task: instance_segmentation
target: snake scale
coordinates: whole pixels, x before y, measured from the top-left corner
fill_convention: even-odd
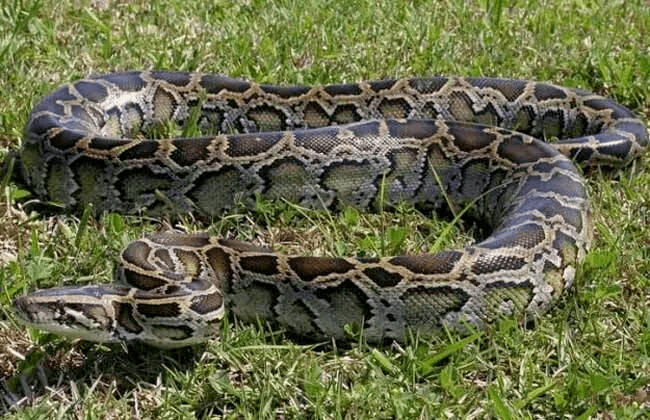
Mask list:
[[[623,166],[640,154],[648,143],[647,127],[630,111],[612,100],[583,91],[529,81],[489,78],[440,77],[399,79],[315,87],[266,85],[212,74],[146,71],[108,74],[64,85],[35,106],[28,123],[18,165],[21,176],[40,200],[57,203],[75,213],[91,204],[96,211],[159,215],[191,212],[206,218],[218,217],[241,205],[254,206],[257,198],[280,199],[311,207],[337,209],[347,206],[375,210],[405,201],[425,211],[463,210],[492,228],[488,238],[461,249],[431,254],[393,256],[378,258],[287,256],[253,244],[196,234],[160,233],[133,242],[122,252],[117,283],[38,290],[13,301],[18,316],[27,325],[87,340],[109,342],[137,340],[159,347],[177,347],[202,342],[215,335],[227,310],[243,321],[265,321],[307,340],[347,339],[348,326],[358,327],[367,341],[403,340],[409,331],[430,335],[444,326],[461,329],[482,327],[502,317],[531,320],[543,313],[574,281],[576,270],[590,243],[588,199],[581,175],[573,164]],[[150,134],[167,121],[199,127],[201,136],[154,139]]]

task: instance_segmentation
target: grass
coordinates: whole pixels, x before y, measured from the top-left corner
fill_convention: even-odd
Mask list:
[[[373,347],[361,343],[347,349],[324,351],[296,343],[262,325],[224,324],[220,339],[199,348],[164,352],[140,346],[107,346],[76,342],[25,329],[15,324],[10,307],[12,298],[34,288],[110,280],[117,253],[129,241],[157,228],[157,221],[110,214],[99,217],[48,216],[24,212],[24,193],[4,177],[0,226],[0,412],[8,418],[352,418],[642,418],[650,412],[650,176],[648,152],[638,163],[615,174],[592,174],[589,180],[596,242],[579,272],[575,289],[530,330],[507,320],[480,334],[464,337],[449,333],[427,341],[415,338],[401,345]],[[592,90],[615,98],[648,119],[650,115],[650,44],[650,10],[646,1],[443,1],[439,2],[375,1],[310,0],[292,1],[223,1],[213,4],[172,0],[148,2],[101,0],[88,1],[6,0],[0,7],[0,159],[21,143],[23,128],[34,102],[59,84],[94,73],[131,69],[167,69],[213,71],[269,83],[328,83],[410,75],[453,74],[529,78]],[[381,255],[415,252],[427,247],[445,227],[441,223],[407,208],[373,215],[352,211],[325,215],[284,205],[265,205],[257,212],[231,214],[210,228],[211,232],[271,244],[284,251],[325,255]],[[468,239],[456,225],[443,246],[456,246]],[[181,226],[191,230],[202,228],[188,221]]]

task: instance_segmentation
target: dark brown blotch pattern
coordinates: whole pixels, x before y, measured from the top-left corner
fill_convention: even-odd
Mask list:
[[[152,318],[159,317],[178,317],[181,313],[179,304],[175,302],[168,303],[151,303],[153,304],[138,303],[136,306],[138,312],[142,315],[146,317]]]
[[[276,275],[280,273],[278,266],[278,258],[273,255],[255,255],[253,256],[241,257],[239,261],[240,266],[243,270],[266,275]]]
[[[435,254],[425,254],[414,256],[401,256],[393,257],[388,261],[392,264],[402,266],[406,268],[410,271],[417,274],[445,274],[450,272],[455,267],[457,262],[462,257],[463,253],[459,251],[445,251]]]
[[[134,316],[134,310],[133,305],[129,303],[117,302],[113,301],[113,308],[115,312],[116,320],[118,321],[119,325],[126,329],[129,333],[138,334],[142,332],[143,328],[138,322]]]
[[[200,295],[193,298],[190,305],[190,309],[197,313],[201,315],[206,315],[216,311],[223,306],[223,300],[222,296],[219,292],[215,292],[207,295]]]
[[[320,276],[336,273],[343,274],[355,268],[355,265],[345,260],[336,258],[316,257],[290,257],[288,261],[290,268],[304,281],[309,282]]]
[[[378,266],[374,267],[369,267],[364,269],[363,272],[368,278],[376,284],[381,287],[392,287],[397,285],[402,279],[402,275],[398,273],[391,272],[381,267]]]

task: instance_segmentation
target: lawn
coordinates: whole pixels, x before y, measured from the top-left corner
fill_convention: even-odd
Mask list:
[[[415,337],[405,343],[374,347],[361,342],[347,348],[322,348],[298,342],[266,326],[225,322],[218,339],[197,348],[163,351],[140,345],[102,345],[76,341],[25,329],[17,324],[11,310],[11,299],[36,288],[110,281],[118,253],[129,242],[172,222],[114,214],[100,216],[47,214],[32,211],[28,193],[1,174],[0,241],[0,414],[12,419],[201,418],[643,418],[650,413],[650,152],[625,169],[588,174],[595,244],[579,270],[575,287],[530,329],[507,320],[474,335],[464,336],[449,332],[427,340]],[[594,91],[623,103],[645,120],[650,119],[650,8],[647,1],[433,1],[251,0],[209,2],[100,0],[5,0],[0,5],[0,158],[20,146],[31,106],[62,83],[94,74],[133,69],[162,69],[213,72],[269,83],[312,85],[409,76],[446,75],[493,76],[540,80]],[[445,247],[464,246],[471,238],[471,226],[447,223],[402,205],[394,212],[367,214],[353,209],[331,214],[266,202],[257,210],[230,214],[207,227],[188,218],[172,225],[188,231],[205,230],[299,254],[379,256],[418,252],[432,242]]]

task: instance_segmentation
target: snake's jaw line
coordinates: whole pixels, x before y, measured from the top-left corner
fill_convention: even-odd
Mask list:
[[[452,77],[414,78],[315,87],[263,85],[212,74],[148,71],[110,74],[65,85],[34,107],[20,154],[20,171],[36,196],[45,201],[62,203],[67,210],[79,211],[91,203],[96,211],[160,214],[192,212],[204,218],[217,217],[241,204],[253,207],[258,196],[320,208],[391,206],[403,201],[431,210],[449,209],[483,221],[494,230],[485,240],[461,249],[429,254],[364,259],[288,256],[249,243],[210,237],[206,234],[162,233],[135,241],[122,252],[116,278],[123,284],[44,289],[14,300],[15,312],[26,325],[92,341],[138,341],[165,348],[201,343],[215,336],[227,310],[243,321],[266,321],[308,340],[346,339],[351,325],[358,325],[368,343],[404,339],[410,329],[428,335],[445,326],[470,331],[502,317],[535,318],[548,309],[574,282],[575,272],[592,240],[585,182],[573,164],[625,166],[648,146],[648,129],[632,112],[612,100],[578,90],[522,80]],[[209,134],[198,138],[135,139],[168,119],[182,124],[198,109],[198,126]],[[538,139],[558,138],[552,146]]]

